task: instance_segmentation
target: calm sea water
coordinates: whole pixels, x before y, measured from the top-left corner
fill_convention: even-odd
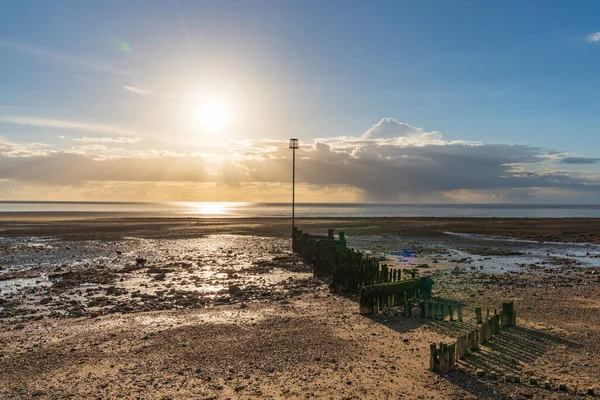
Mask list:
[[[301,217],[509,217],[532,218],[593,218],[600,217],[600,205],[533,205],[511,204],[411,204],[333,203],[304,203],[296,205],[296,216]],[[291,213],[291,204],[281,203],[155,203],[40,202],[0,202],[0,213],[15,213],[78,214],[113,215],[141,217],[289,217]]]

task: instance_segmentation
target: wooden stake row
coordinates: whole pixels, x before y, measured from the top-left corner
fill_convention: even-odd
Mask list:
[[[324,279],[330,279],[330,288],[336,292],[345,292],[358,293],[362,287],[384,283],[401,281],[407,271],[412,278],[416,277],[417,269],[404,270],[389,268],[386,264],[380,265],[379,260],[347,247],[344,232],[339,232],[339,240],[335,240],[333,228],[328,230],[328,236],[321,236],[309,235],[294,227],[292,238],[292,248],[295,253],[302,256],[303,263],[313,267],[313,277]]]
[[[516,326],[516,315],[513,302],[503,303],[503,308],[501,314],[495,314],[490,317],[488,308],[486,320],[481,322],[477,328],[466,334],[460,334],[457,339],[456,343],[448,344],[441,343],[439,348],[434,344],[430,344],[430,370],[436,372],[444,374],[453,369],[457,360],[461,359],[478,348],[480,344],[485,344],[495,335],[499,334],[501,330],[508,326]],[[481,307],[476,307],[476,314],[479,321],[481,313]]]

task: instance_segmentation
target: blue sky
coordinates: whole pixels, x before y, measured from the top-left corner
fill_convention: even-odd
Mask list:
[[[474,1],[183,1],[9,1],[0,4],[0,137],[13,144],[41,143],[50,146],[43,151],[60,151],[96,157],[130,157],[141,152],[207,153],[208,141],[280,139],[296,136],[308,144],[319,138],[344,136],[359,137],[385,117],[443,135],[443,140],[540,147],[571,157],[584,157],[585,161],[551,166],[548,162],[531,164],[525,169],[596,178],[600,144],[599,98],[596,93],[600,83],[600,37],[592,36],[600,30],[598,1],[531,1],[478,2]],[[199,103],[224,98],[232,121],[221,132],[201,132],[182,117],[189,98],[197,98]],[[238,155],[216,150],[204,158],[209,176],[219,173],[226,161],[241,163]],[[135,143],[94,141],[96,149],[74,148],[73,140],[102,137],[135,137]],[[331,149],[345,147],[338,142]]]

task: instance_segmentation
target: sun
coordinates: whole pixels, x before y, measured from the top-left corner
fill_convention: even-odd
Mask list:
[[[205,130],[213,132],[223,130],[230,123],[231,119],[230,109],[227,103],[221,100],[214,99],[203,102],[195,111],[197,121],[202,125]]]

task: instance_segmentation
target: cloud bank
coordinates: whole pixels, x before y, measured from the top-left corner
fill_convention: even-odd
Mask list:
[[[599,174],[567,171],[569,164],[593,168],[600,159],[571,156],[537,147],[445,140],[439,132],[430,132],[390,118],[384,118],[358,138],[349,136],[317,139],[310,143],[302,143],[297,155],[297,182],[307,193],[312,190],[315,197],[305,196],[304,201],[329,201],[328,194],[335,193],[335,202],[347,195],[347,201],[498,201],[547,201],[597,199],[600,192]],[[237,200],[249,188],[264,185],[286,192],[291,178],[291,152],[287,147],[287,141],[265,140],[232,142],[227,148],[228,154],[219,153],[217,146],[214,154],[177,154],[160,151],[129,151],[116,155],[102,145],[109,143],[137,144],[136,138],[93,138],[75,139],[91,145],[58,151],[39,144],[0,144],[0,179],[58,186],[87,185],[92,182],[150,182],[176,184],[183,191],[198,183],[217,185],[221,191],[238,192]],[[260,198],[260,190],[255,190],[259,195],[251,200],[271,201],[274,197]]]

